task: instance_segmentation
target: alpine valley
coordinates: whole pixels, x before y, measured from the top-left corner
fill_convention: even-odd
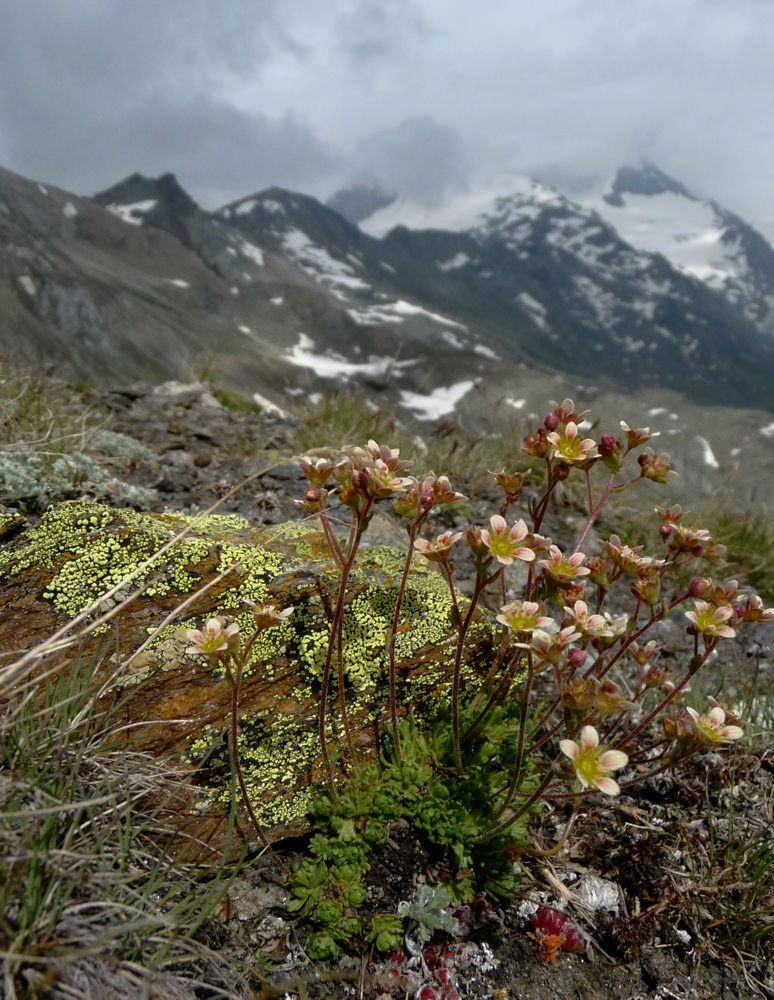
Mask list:
[[[170,173],[154,179],[136,173],[90,199],[0,169],[0,344],[5,353],[46,362],[102,386],[183,378],[209,364],[222,383],[252,396],[263,407],[282,411],[337,387],[362,386],[377,404],[419,421],[457,420],[485,428],[541,411],[546,399],[568,393],[601,414],[624,411],[674,437],[677,454],[711,490],[714,476],[755,456],[755,468],[774,474],[774,248],[753,226],[713,201],[702,200],[653,166],[623,167],[605,189],[578,202],[531,178],[513,174],[432,210],[367,185],[338,191],[328,206],[304,194],[272,187],[209,212],[197,205]]]

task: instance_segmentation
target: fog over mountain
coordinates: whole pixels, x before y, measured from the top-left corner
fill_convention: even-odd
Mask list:
[[[774,7],[766,0],[635,0],[624,7],[613,0],[553,0],[482,7],[456,0],[340,0],[329,3],[234,0],[226,6],[205,0],[134,0],[31,0],[5,6],[0,21],[0,162],[14,170],[85,194],[106,187],[132,169],[154,175],[171,170],[206,208],[275,184],[325,197],[352,182],[375,183],[431,206],[478,188],[505,167],[538,177],[576,198],[609,179],[621,163],[651,160],[682,181],[699,199],[711,195],[774,239],[774,134],[768,126],[773,79]]]

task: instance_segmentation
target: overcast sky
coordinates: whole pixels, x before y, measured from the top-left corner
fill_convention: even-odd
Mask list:
[[[208,208],[274,183],[324,196],[351,179],[374,179],[426,202],[442,199],[455,189],[480,183],[503,169],[522,169],[575,194],[584,184],[603,179],[622,163],[648,158],[702,194],[709,194],[774,233],[774,0],[289,0],[2,0],[0,7],[0,164],[87,195],[136,170],[153,174],[172,169],[188,190]]]

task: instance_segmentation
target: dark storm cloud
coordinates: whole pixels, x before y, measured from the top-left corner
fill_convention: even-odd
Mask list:
[[[652,160],[702,194],[708,194],[774,230],[774,138],[771,95],[774,84],[774,2],[767,0],[552,0],[486,4],[460,0],[142,0],[10,0],[0,5],[0,161],[14,169],[88,193],[133,170],[174,170],[207,205],[274,182],[325,194],[343,180],[376,178],[424,201],[508,167],[530,172],[575,190],[640,157]]]
[[[302,117],[283,110],[273,117],[257,109],[238,107],[225,95],[243,77],[260,72],[263,63],[281,53],[292,59],[303,58],[306,47],[276,18],[277,4],[241,2],[217,5],[203,0],[135,0],[131,3],[82,0],[78,3],[34,0],[4,8],[0,28],[0,155],[15,168],[88,193],[137,168],[148,172],[175,170],[210,202],[287,177],[288,184],[306,185],[331,167],[331,155]]]

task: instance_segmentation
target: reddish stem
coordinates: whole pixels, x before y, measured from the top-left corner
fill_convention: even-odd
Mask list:
[[[647,727],[680,693],[687,685],[715,648],[715,644],[712,644],[705,649],[704,655],[694,657],[692,665],[681,680],[668,694],[635,728],[626,735],[620,745],[624,746]]]
[[[396,640],[402,606],[404,601],[407,584],[414,555],[414,544],[421,524],[428,512],[423,510],[409,525],[409,537],[408,550],[396,601],[390,633],[388,649],[388,658],[389,710],[395,758],[398,763],[401,759],[401,753],[398,726],[396,676]]]
[[[322,755],[326,769],[328,782],[332,797],[336,799],[334,775],[327,743],[325,728],[325,720],[330,689],[330,678],[334,646],[340,639],[347,585],[359,546],[368,513],[373,502],[369,497],[361,510],[355,514],[356,519],[350,536],[351,542],[345,563],[342,569],[337,600],[323,668],[318,716],[318,728]],[[346,705],[343,682],[343,665],[339,667],[339,697],[342,710],[342,718],[346,732],[347,726]]]
[[[320,522],[333,558],[340,568],[344,567],[345,557],[340,545],[334,534],[327,512],[322,508],[319,512]]]
[[[257,835],[264,847],[269,848],[270,844],[264,833],[253,808],[248,793],[241,765],[238,743],[238,714],[239,692],[241,680],[241,664],[234,672],[227,661],[225,668],[232,687],[231,716],[230,734],[232,759],[234,768],[244,804]]]
[[[497,811],[496,817],[500,817],[510,805],[519,787],[523,771],[524,751],[528,709],[534,675],[534,669],[532,651],[527,651],[528,673],[520,704],[520,724],[517,751],[512,776],[503,802]]]
[[[591,510],[586,524],[573,550],[573,554],[579,552],[597,518],[614,488],[615,484],[615,473],[611,473],[607,483],[597,503]]]

